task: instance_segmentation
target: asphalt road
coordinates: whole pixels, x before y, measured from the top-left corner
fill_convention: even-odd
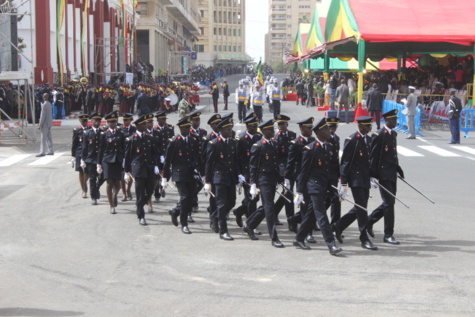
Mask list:
[[[346,230],[341,256],[330,256],[319,232],[315,234],[318,243],[309,252],[292,247],[293,234],[284,226],[277,228],[285,249],[272,248],[264,223],[259,227],[264,233],[257,242],[249,240],[232,218],[228,222],[234,241],[225,242],[209,229],[206,198],[200,193],[200,211],[194,215],[196,223],[190,225],[193,234],[185,235],[171,224],[167,210],[177,202],[176,190],[168,189],[166,198],[154,206],[156,213],[146,215],[149,225],[145,227],[139,225],[135,215],[135,201],[119,203],[118,214],[111,215],[105,198],[101,199],[98,206],[91,206],[89,199],[82,199],[76,173],[66,163],[69,158],[73,121],[68,121],[53,130],[56,155],[48,162],[34,158],[40,145],[0,140],[0,316],[323,316],[473,316],[475,312],[475,236],[473,228],[475,221],[473,190],[474,180],[475,140],[463,138],[460,146],[449,146],[449,131],[423,131],[424,137],[407,141],[401,133],[398,138],[400,164],[406,173],[406,178],[437,203],[433,205],[403,183],[398,182],[398,195],[410,208],[397,203],[395,237],[402,242],[399,246],[383,244],[383,221],[374,226],[378,251],[368,251],[360,248],[356,222]],[[323,113],[285,101],[281,111],[292,118],[290,129],[297,130],[296,121],[311,116],[321,118]],[[342,139],[356,130],[356,124],[341,124],[337,132]],[[372,210],[381,203],[379,193],[373,190],[368,209]],[[211,114],[204,95],[203,126]],[[176,124],[177,114],[171,114],[168,121]],[[244,126],[236,123],[235,131],[244,131]],[[350,205],[343,203],[343,213],[350,209]],[[230,103],[230,111],[236,111],[236,104]],[[265,110],[264,118],[271,118],[271,114]],[[279,218],[285,222],[283,212]]]

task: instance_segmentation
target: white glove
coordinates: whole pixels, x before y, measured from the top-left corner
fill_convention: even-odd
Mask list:
[[[211,185],[208,183],[207,182],[204,186],[204,190],[206,194],[210,194],[211,190]]]
[[[303,194],[299,193],[298,192],[294,198],[294,205],[298,206],[299,205],[303,202]]]
[[[244,176],[240,174],[241,175],[238,175],[239,184],[241,185],[246,182],[246,180]]]
[[[161,186],[164,188],[166,188],[168,185],[167,179],[163,177],[161,182]]]
[[[155,166],[154,169],[154,173],[155,175],[159,175],[160,172],[158,166]]]
[[[102,165],[98,164],[96,170],[98,174],[102,174],[103,170],[102,169]]]
[[[251,199],[254,200],[256,198],[257,194],[257,188],[256,184],[252,184],[250,189]]]
[[[160,160],[161,164],[164,164],[165,160],[164,156],[160,156]]]
[[[80,167],[84,169],[86,167],[86,163],[81,159],[80,163]]]
[[[339,193],[339,197],[340,195],[341,199],[345,199],[345,198],[348,194],[347,189],[347,185],[341,185],[340,188]]]
[[[71,157],[68,162],[68,165],[69,163],[72,167],[73,169],[75,166],[75,161],[76,161],[75,157]]]
[[[376,178],[372,177],[370,179],[371,187],[374,188],[378,188],[378,182]]]
[[[289,179],[284,179],[284,183],[285,187],[289,190],[291,189],[291,184]]]
[[[124,176],[124,180],[126,183],[130,183],[132,180],[130,174],[131,173],[125,173]]]

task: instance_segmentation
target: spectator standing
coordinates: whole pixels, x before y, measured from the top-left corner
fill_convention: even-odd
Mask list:
[[[460,113],[462,110],[462,104],[460,99],[455,95],[457,89],[451,88],[450,91],[449,110],[448,115],[451,134],[451,142],[448,144],[460,144]]]
[[[344,79],[341,79],[341,84],[337,89],[335,94],[338,99],[339,106],[338,109],[337,117],[340,118],[341,109],[344,107],[345,109],[345,121],[348,125],[349,121],[349,115],[348,117],[349,107],[348,103],[349,95],[349,89]],[[334,109],[334,104],[333,107]]]
[[[369,112],[371,117],[376,117],[376,122],[377,128],[379,131],[380,127],[380,113],[382,109],[383,102],[383,98],[378,86],[375,82],[373,85],[373,89],[368,93],[367,98],[367,108]]]
[[[54,153],[51,133],[51,129],[53,125],[52,112],[52,106],[49,100],[49,93],[44,93],[43,96],[43,102],[41,105],[41,110],[39,123],[39,127],[41,134],[41,138],[40,153],[35,157],[41,157],[47,155],[53,155]],[[45,154],[46,146],[48,150]]]
[[[336,92],[338,85],[338,80],[336,72],[335,74],[331,76],[330,81],[330,102],[331,110],[335,110],[335,104]]]
[[[219,93],[219,89],[215,82],[213,82],[211,86],[211,90],[210,93],[212,96],[214,109],[214,113],[218,113],[218,105]]]
[[[415,117],[417,113],[416,109],[417,105],[417,97],[414,92],[415,92],[415,87],[413,86],[409,86],[409,90],[410,94],[407,98],[406,107],[406,113],[409,131],[410,136],[405,139],[416,139],[415,132]]]

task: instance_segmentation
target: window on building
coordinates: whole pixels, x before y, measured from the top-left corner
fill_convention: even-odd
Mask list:
[[[200,34],[203,35],[204,35],[204,27],[200,27]]]
[[[241,46],[238,46],[238,52],[241,52]]]
[[[197,52],[204,52],[204,45],[197,45]]]
[[[228,36],[231,36],[232,34],[232,29],[228,29]]]
[[[220,51],[221,53],[222,49],[221,45],[218,45],[218,51]]]
[[[148,14],[148,3],[146,2],[139,2],[137,7],[136,12],[142,16],[147,16]]]
[[[214,23],[215,23],[219,22],[217,20],[217,13],[215,10],[213,13],[214,19]]]
[[[213,34],[216,35],[217,35],[217,28],[213,28]]]
[[[227,46],[225,45],[223,46],[225,53],[227,50]]]
[[[226,36],[227,34],[227,29],[225,28],[223,28],[223,35]]]
[[[240,38],[241,34],[241,29],[238,29],[238,35]]]
[[[222,35],[222,29],[220,28],[218,28],[218,35]]]
[[[233,52],[236,52],[236,46],[233,46]]]
[[[204,10],[200,10],[200,15],[203,19],[204,17]]]
[[[175,32],[178,30],[178,23],[175,21],[173,21],[173,28]]]
[[[233,47],[229,46],[228,47],[228,51],[231,52],[232,51],[231,48]]]
[[[218,51],[217,50],[217,45],[214,45],[214,52]]]
[[[233,36],[236,36],[237,32],[236,33],[236,29],[233,29]]]

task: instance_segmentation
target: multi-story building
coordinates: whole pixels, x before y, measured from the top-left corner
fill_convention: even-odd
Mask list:
[[[196,44],[197,56],[197,64],[202,64],[206,66],[217,66],[227,64],[242,65],[246,65],[250,58],[245,51],[245,6],[246,0],[198,0],[198,8],[200,13],[201,19],[200,27],[201,33]]]
[[[137,23],[137,51],[138,59],[144,62],[148,62],[154,66],[155,72],[155,76],[161,72],[168,72],[174,74],[181,74],[186,73],[187,69],[193,63],[191,53],[194,49],[194,45],[197,38],[200,34],[199,24],[201,19],[197,7],[197,1],[183,0],[151,0],[147,1],[139,1],[137,11],[141,15]]]
[[[311,22],[316,5],[321,17],[322,13],[326,15],[325,7],[328,8],[329,0],[269,0],[269,6],[268,33],[266,45],[265,58],[267,63],[281,61],[286,52],[292,51],[295,39],[300,23],[311,23]]]

